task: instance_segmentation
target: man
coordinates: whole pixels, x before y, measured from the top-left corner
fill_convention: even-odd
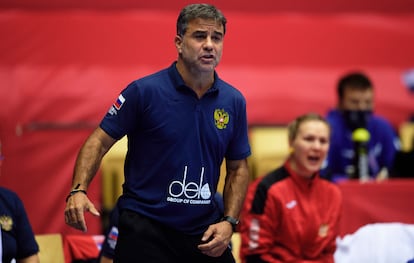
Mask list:
[[[37,243],[23,203],[19,196],[14,191],[0,186],[0,262],[6,263],[10,262],[27,263],[39,263],[39,247]],[[2,145],[0,140],[0,177],[1,175],[1,168],[4,157],[2,154]]]
[[[250,154],[247,131],[246,103],[241,93],[218,77],[215,69],[221,58],[226,27],[226,19],[220,11],[208,4],[193,4],[185,7],[178,16],[175,43],[178,54],[177,60],[168,68],[133,82],[124,89],[99,126],[89,137],[79,152],[74,171],[72,189],[67,199],[65,218],[66,224],[83,231],[87,230],[83,211],[88,211],[95,215],[100,215],[86,195],[87,187],[94,176],[104,155],[117,140],[128,135],[128,150],[125,162],[125,181],[119,203],[120,212],[119,229],[114,262],[235,262],[228,246],[240,212],[249,180],[247,158]],[[224,201],[224,217],[222,217],[214,199],[220,172],[220,164],[226,159],[226,179],[223,193]]]
[[[331,141],[331,145],[326,162],[321,174],[335,182],[341,180],[352,178],[358,178],[357,172],[359,168],[367,171],[368,179],[374,179],[381,180],[388,177],[388,172],[392,167],[395,155],[399,147],[399,140],[397,135],[388,121],[383,118],[373,114],[374,108],[374,95],[373,86],[369,78],[361,72],[352,72],[342,77],[339,81],[337,87],[338,104],[337,108],[328,113],[327,119],[332,128]],[[367,154],[366,164],[366,168],[358,166],[357,155],[357,148],[358,144],[363,146]]]

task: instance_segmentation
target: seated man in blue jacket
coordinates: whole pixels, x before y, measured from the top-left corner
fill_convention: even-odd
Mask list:
[[[360,178],[356,171],[365,169],[359,165],[357,160],[360,151],[356,149],[356,145],[365,147],[366,157],[366,166],[367,179],[375,179],[380,180],[388,177],[388,172],[392,167],[396,153],[399,149],[400,145],[398,136],[389,122],[383,118],[374,114],[374,94],[373,85],[369,78],[364,74],[359,72],[352,72],[342,77],[338,82],[337,89],[338,104],[336,109],[330,111],[327,116],[327,120],[330,124],[332,128],[331,137],[331,146],[324,166],[321,172],[321,175],[335,182],[346,179],[353,178]],[[358,130],[363,132],[362,141],[357,144],[358,138],[354,135],[361,135],[354,132]]]

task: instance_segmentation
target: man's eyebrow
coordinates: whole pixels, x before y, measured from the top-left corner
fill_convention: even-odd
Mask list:
[[[199,34],[203,33],[207,34],[208,32],[208,30],[196,30],[191,34]],[[213,34],[224,35],[224,33],[220,31],[213,31]]]
[[[193,31],[193,34],[206,33],[207,33],[207,30],[197,30]]]

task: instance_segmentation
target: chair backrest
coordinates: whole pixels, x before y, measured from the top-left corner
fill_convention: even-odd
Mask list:
[[[401,142],[402,150],[407,152],[413,150],[414,138],[414,122],[404,122],[406,123],[402,123],[399,128],[399,134]]]
[[[232,252],[236,263],[241,263],[240,254],[241,239],[240,234],[239,232],[234,232],[236,233],[233,233],[231,241],[232,245]]]
[[[252,160],[253,172],[252,177],[255,178],[264,175],[283,164],[289,154],[288,135],[288,130],[286,125],[274,125],[272,126],[254,126],[250,127],[250,134],[249,132],[252,154],[251,158]]]
[[[124,165],[125,157],[127,150],[127,138],[125,135],[124,137],[113,145],[113,146],[104,157],[102,161],[101,169],[102,173],[102,205],[104,210],[110,211],[114,206],[118,198],[122,192],[122,185],[124,181]]]
[[[65,263],[64,260],[64,255],[62,238],[61,234],[39,234],[34,236],[39,246],[39,255],[40,263]]]

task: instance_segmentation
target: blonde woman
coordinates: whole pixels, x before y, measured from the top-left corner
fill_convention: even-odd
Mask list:
[[[306,114],[295,119],[289,126],[289,144],[291,148],[291,152],[284,165],[280,167],[250,184],[241,216],[240,227],[242,242],[240,252],[243,263],[264,262],[335,262],[333,257],[336,247],[335,240],[337,236],[342,203],[342,195],[336,185],[319,177],[319,171],[329,149],[330,127],[323,117],[316,114]]]

